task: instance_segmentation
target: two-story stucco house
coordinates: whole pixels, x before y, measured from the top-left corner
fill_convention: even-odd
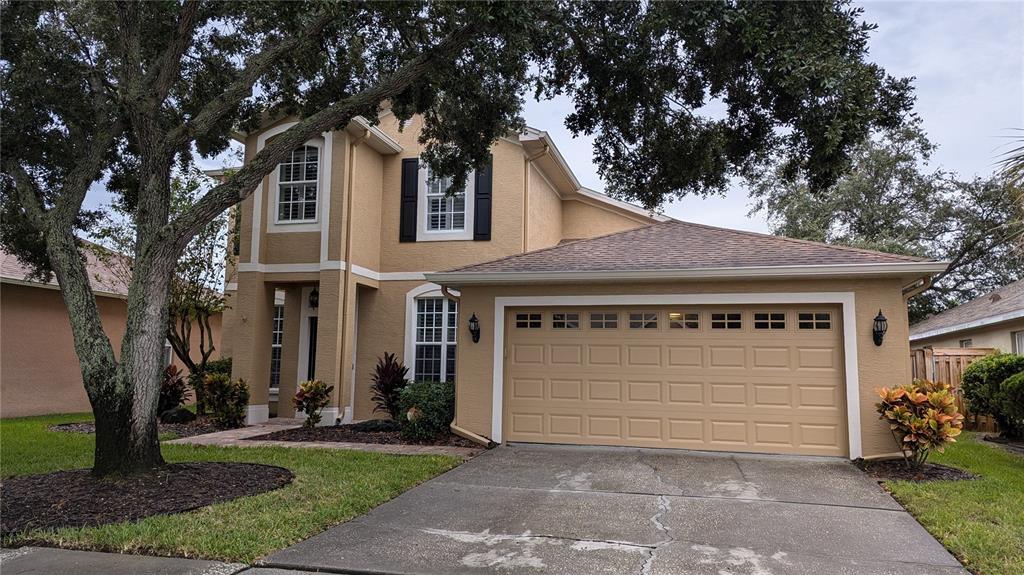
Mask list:
[[[278,415],[291,416],[290,398],[298,381],[317,378],[336,386],[324,422],[372,418],[369,382],[377,357],[395,351],[418,380],[454,379],[457,390],[457,432],[502,441],[645,446],[860,457],[894,452],[891,436],[873,411],[873,388],[909,380],[906,298],[944,263],[686,223],[650,213],[581,187],[546,132],[531,130],[495,142],[489,169],[471,175],[463,195],[446,196],[448,183],[435,181],[419,162],[418,119],[399,129],[397,118],[385,112],[375,128],[362,121],[307,141],[238,210],[238,264],[226,285],[232,307],[225,317],[223,353],[234,357],[234,375],[251,383],[250,423],[267,419],[275,395]],[[291,123],[283,120],[239,137],[248,159]],[[873,320],[880,311],[889,319],[881,345],[874,344]],[[470,333],[470,317],[478,321],[478,333]]]

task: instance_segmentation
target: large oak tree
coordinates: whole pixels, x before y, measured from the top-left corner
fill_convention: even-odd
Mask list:
[[[440,174],[458,177],[487,160],[489,146],[500,136],[522,128],[521,109],[525,95],[570,97],[576,107],[566,121],[571,132],[596,135],[594,156],[610,192],[653,208],[674,197],[722,191],[729,177],[757,169],[773,152],[785,156],[787,178],[803,177],[815,188],[827,188],[849,167],[849,149],[873,129],[899,125],[912,102],[909,80],[893,79],[867,59],[866,42],[872,28],[848,2],[363,2],[123,1],[115,1],[5,2],[2,6],[2,241],[22,259],[56,275],[70,316],[83,378],[97,421],[95,473],[128,472],[162,463],[154,421],[169,288],[177,259],[192,237],[224,210],[242,200],[294,148],[313,135],[342,127],[359,114],[372,122],[384,105],[401,118],[423,114],[424,159]],[[83,208],[86,191],[101,181],[133,217],[136,237],[126,328],[117,359],[102,325],[75,240],[96,216]],[[184,212],[170,216],[172,166],[225,150],[231,128],[254,129],[265,119],[292,114],[300,120]]]

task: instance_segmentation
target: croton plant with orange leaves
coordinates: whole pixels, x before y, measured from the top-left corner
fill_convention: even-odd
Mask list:
[[[916,380],[910,384],[877,390],[882,401],[875,405],[881,419],[887,421],[894,438],[897,442],[909,467],[917,469],[923,465],[932,451],[942,452],[947,443],[953,443],[962,430],[964,416],[958,412],[953,392],[949,384],[932,382],[927,380]]]

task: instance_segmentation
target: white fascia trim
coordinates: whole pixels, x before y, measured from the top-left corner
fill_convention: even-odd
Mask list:
[[[375,126],[371,125],[368,120],[361,116],[357,116],[351,121],[367,133],[369,145],[375,150],[380,153],[390,155],[397,154],[403,151],[403,147],[395,140]]]
[[[314,273],[329,270],[336,270],[343,271],[347,269],[346,262],[338,260],[328,260],[323,262],[267,264],[240,263],[237,267],[237,272],[241,273],[248,272],[271,273]],[[379,272],[356,264],[352,264],[353,273],[360,276],[379,281],[424,281],[427,274],[433,273],[426,271],[396,272]],[[237,289],[237,283],[230,283],[231,286],[224,289]]]
[[[864,264],[837,264],[806,266],[760,266],[684,269],[650,270],[505,272],[438,272],[426,274],[427,279],[436,283],[452,285],[477,285],[533,283],[573,283],[583,281],[634,280],[662,280],[716,278],[826,277],[835,276],[883,276],[938,273],[946,268],[948,262],[910,262],[906,263]]]
[[[910,335],[910,342],[942,335],[986,326],[1024,317],[1024,309],[1020,309],[1001,314],[961,323],[946,327],[931,330]]]
[[[849,456],[851,460],[862,457],[862,445],[860,415],[859,378],[856,327],[855,294],[851,292],[797,292],[791,293],[664,294],[636,295],[548,296],[520,296],[495,298],[493,365],[492,384],[492,424],[491,439],[497,443],[502,443],[503,387],[505,339],[505,311],[507,307],[618,305],[660,305],[777,304],[829,303],[842,305],[848,433],[849,439]]]
[[[528,128],[528,132],[520,137],[521,141],[535,140],[538,139],[543,140],[548,146],[550,155],[554,158],[559,167],[568,177],[573,187],[577,190],[581,188],[581,184],[553,141],[549,134],[545,131]]]

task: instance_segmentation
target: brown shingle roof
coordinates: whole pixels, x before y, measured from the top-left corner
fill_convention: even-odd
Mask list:
[[[91,249],[85,249],[87,270],[93,292],[120,295],[127,295],[128,289],[117,273],[95,255]],[[49,282],[42,282],[37,279],[29,279],[30,269],[19,261],[14,255],[0,249],[0,278],[17,281],[57,287],[58,283],[55,277],[51,276]]]
[[[488,262],[471,265],[448,271],[461,273],[510,272],[554,272],[691,270],[725,268],[910,263],[931,261],[925,259],[794,239],[778,236],[735,230],[673,220],[630,230],[573,242]]]
[[[1019,312],[1024,312],[1024,279],[1007,285],[961,305],[941,312],[911,326],[911,339],[920,338],[925,334],[933,332],[948,333],[968,328],[962,326],[976,322],[983,322],[987,319],[994,319]]]

